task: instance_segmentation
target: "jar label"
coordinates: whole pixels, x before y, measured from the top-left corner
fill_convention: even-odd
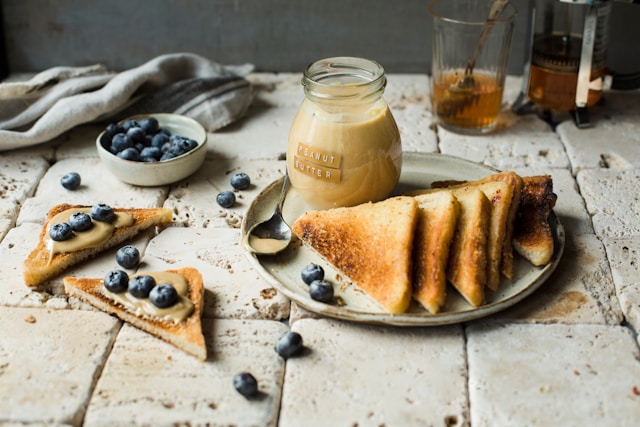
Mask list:
[[[313,148],[299,141],[294,161],[294,166],[297,171],[321,180],[335,183],[339,183],[341,179],[341,171],[340,169],[341,157],[330,152]]]

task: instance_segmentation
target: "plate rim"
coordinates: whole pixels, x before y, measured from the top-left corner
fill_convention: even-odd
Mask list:
[[[427,311],[416,313],[403,313],[395,314],[384,312],[369,312],[349,310],[346,306],[338,306],[334,304],[327,304],[315,301],[310,298],[301,298],[299,294],[291,290],[276,277],[262,264],[261,260],[264,256],[256,254],[246,249],[243,243],[241,245],[252,266],[257,270],[261,277],[281,292],[291,301],[316,315],[359,323],[398,326],[415,327],[436,326],[456,324],[478,319],[500,312],[524,300],[544,284],[555,270],[564,252],[565,242],[565,230],[553,209],[549,217],[554,241],[554,252],[550,261],[545,266],[539,267],[539,271],[531,281],[521,289],[508,296],[475,308],[470,306],[468,310],[443,312],[432,314]],[[449,155],[436,153],[403,152],[403,161],[410,159],[414,161],[429,161],[434,158],[447,160],[462,165],[471,165],[479,170],[484,170],[491,174],[499,172],[497,168]],[[284,177],[280,177],[269,184],[252,200],[242,220],[240,236],[242,243],[249,228],[248,220],[257,203],[269,193],[281,187]]]

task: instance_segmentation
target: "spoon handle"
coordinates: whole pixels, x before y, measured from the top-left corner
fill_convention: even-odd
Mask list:
[[[279,194],[278,202],[275,209],[276,213],[281,216],[282,214],[282,209],[284,204],[285,198],[291,183],[290,182],[289,176],[287,171],[285,171],[284,179],[283,184],[280,195]]]
[[[491,6],[487,19],[484,24],[483,29],[472,55],[469,59],[465,71],[465,75],[471,75],[475,65],[478,56],[482,50],[489,34],[504,8],[506,7],[510,0],[494,0]]]

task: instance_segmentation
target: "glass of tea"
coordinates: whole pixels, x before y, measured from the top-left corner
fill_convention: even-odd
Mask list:
[[[440,126],[457,133],[470,134],[484,134],[493,131],[496,127],[502,106],[502,98],[516,11],[514,7],[506,0],[479,1],[457,0],[433,0],[428,7],[433,20],[432,57],[432,87],[431,98],[433,111]]]

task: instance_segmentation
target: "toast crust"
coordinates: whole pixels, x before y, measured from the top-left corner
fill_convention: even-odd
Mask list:
[[[196,268],[186,267],[175,270],[167,270],[168,272],[180,274],[187,280],[189,292],[188,297],[194,305],[194,310],[183,322],[176,323],[147,316],[143,317],[137,315],[119,303],[108,297],[103,291],[103,279],[67,277],[63,279],[65,292],[69,296],[76,297],[88,303],[94,307],[109,314],[114,315],[120,319],[169,343],[202,361],[206,360],[207,356],[205,341],[202,331],[201,320],[204,298],[204,289],[202,277]]]
[[[172,221],[172,214],[169,209],[161,208],[135,208],[131,209],[113,208],[114,212],[122,212],[130,215],[133,219],[133,225],[116,228],[110,238],[98,247],[84,249],[72,252],[57,253],[52,256],[47,246],[45,238],[50,221],[58,214],[68,209],[77,208],[90,208],[91,206],[62,204],[52,207],[46,217],[36,246],[23,262],[23,276],[25,284],[30,287],[36,287],[61,273],[68,268],[95,256],[99,253],[118,245],[128,240],[143,231],[157,225],[167,224]]]
[[[344,274],[355,284],[369,295],[389,313],[401,313],[406,311],[410,303],[412,294],[411,279],[411,256],[413,245],[413,237],[418,215],[417,201],[413,198],[400,196],[373,203],[367,203],[353,207],[306,212],[294,222],[292,230],[301,240]]]
[[[446,301],[447,267],[451,244],[460,212],[460,204],[451,192],[442,191],[429,194],[420,195],[415,197],[419,207],[419,216],[414,237],[413,266],[413,297],[432,314],[438,313]]]

